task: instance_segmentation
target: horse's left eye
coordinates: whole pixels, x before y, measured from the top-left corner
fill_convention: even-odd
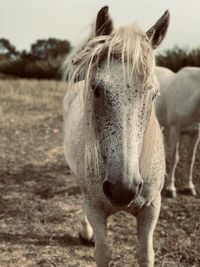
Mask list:
[[[151,99],[151,101],[154,101],[156,98],[158,94],[158,90],[156,93],[155,92]]]
[[[94,95],[97,99],[98,98],[101,96],[102,88],[100,85],[93,85],[91,86],[93,91],[94,91]]]

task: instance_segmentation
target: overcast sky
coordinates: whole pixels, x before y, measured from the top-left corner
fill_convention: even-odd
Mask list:
[[[151,27],[167,8],[171,14],[171,21],[167,37],[160,49],[172,48],[175,44],[183,47],[188,46],[191,48],[200,47],[200,0],[106,0],[17,0],[0,0],[0,37],[8,38],[19,50],[25,49],[29,49],[30,44],[41,38],[45,38],[54,37],[64,39],[68,39],[74,45],[87,35],[88,29],[90,24],[94,19],[99,9],[105,5],[109,5],[110,9],[110,13],[113,19],[115,26],[125,25],[137,21],[140,26],[146,30]]]

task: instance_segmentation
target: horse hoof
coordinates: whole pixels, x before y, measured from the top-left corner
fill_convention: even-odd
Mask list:
[[[191,196],[196,196],[197,194],[195,188],[185,188],[180,190],[179,189],[180,194]]]
[[[172,199],[176,199],[177,197],[176,191],[167,190],[167,188],[164,192],[164,196],[165,196]]]
[[[94,241],[94,237],[93,237],[90,239],[89,240],[85,238],[79,233],[79,238],[81,243],[86,246],[94,246],[95,242]]]

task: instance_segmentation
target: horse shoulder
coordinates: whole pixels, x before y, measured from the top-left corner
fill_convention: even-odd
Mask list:
[[[200,102],[200,92],[199,88],[200,80],[200,68],[190,67],[185,67],[176,74],[175,78],[171,84],[171,100],[168,105],[168,118],[169,124],[177,123],[182,126],[192,124],[196,121],[195,113],[200,114],[200,110],[197,110]]]

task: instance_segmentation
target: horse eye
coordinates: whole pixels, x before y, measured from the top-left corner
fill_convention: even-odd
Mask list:
[[[101,96],[102,89],[103,90],[101,86],[99,85],[93,85],[91,86],[93,91],[94,91],[94,95],[97,99],[98,98]]]
[[[156,98],[158,94],[158,91],[153,95],[151,100],[154,101]]]

